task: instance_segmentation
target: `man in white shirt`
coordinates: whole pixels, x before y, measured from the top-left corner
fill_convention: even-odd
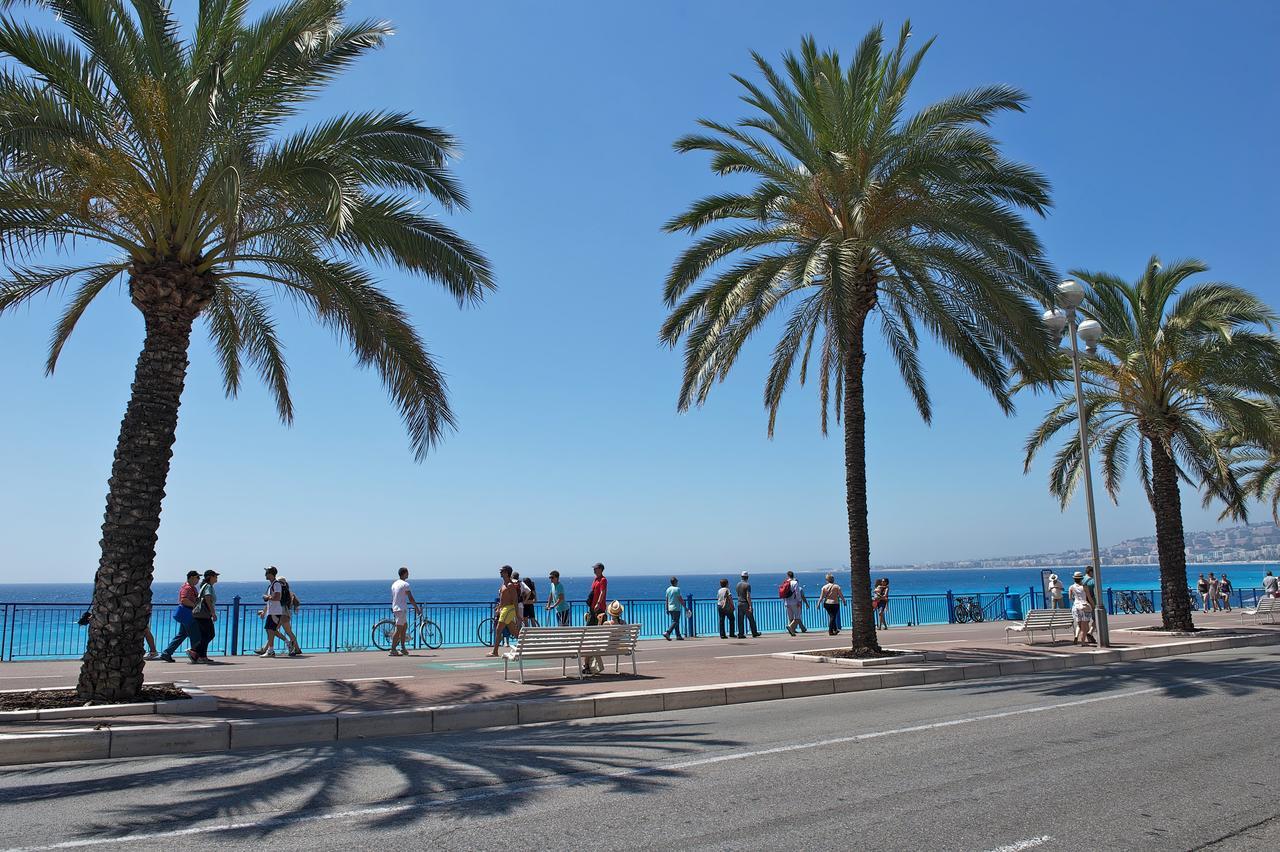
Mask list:
[[[407,567],[400,567],[398,574],[400,578],[391,585],[392,601],[392,609],[395,626],[392,636],[389,656],[408,656],[406,641],[408,606],[412,605],[419,618],[421,617],[421,607],[414,597],[408,581],[409,571]],[[398,643],[400,650],[396,651]]]
[[[1280,596],[1280,579],[1273,575],[1272,570],[1267,570],[1262,582],[1264,593],[1273,597]]]
[[[258,614],[265,616],[264,627],[267,638],[261,657],[275,657],[274,644],[277,637],[288,649],[289,643],[279,631],[281,617],[283,610],[281,602],[282,586],[277,577],[278,572],[275,566],[270,566],[265,571],[265,576],[269,584],[267,592],[263,595],[264,607]]]

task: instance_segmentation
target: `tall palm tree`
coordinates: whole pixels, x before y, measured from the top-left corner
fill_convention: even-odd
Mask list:
[[[677,140],[677,152],[708,151],[713,172],[751,181],[751,187],[703,198],[666,224],[669,232],[710,230],[677,258],[666,281],[665,300],[671,310],[660,336],[670,346],[684,339],[684,373],[678,403],[681,410],[705,401],[713,384],[724,379],[748,338],[771,317],[788,312],[764,390],[769,433],[797,361],[803,385],[816,341],[821,427],[826,433],[829,404],[843,423],[853,619],[852,651],[862,656],[880,651],[870,610],[870,555],[865,460],[864,331],[873,316],[924,421],[933,414],[917,351],[922,327],[957,358],[1008,413],[1012,408],[1007,386],[1012,370],[1034,370],[1048,358],[1048,344],[1028,293],[1046,294],[1052,274],[1021,210],[1042,214],[1050,204],[1046,180],[1032,169],[1004,158],[986,126],[998,113],[1023,110],[1027,97],[1003,84],[965,91],[907,115],[904,102],[931,41],[908,53],[909,23],[887,50],[879,25],[867,34],[847,67],[835,51],[819,51],[811,37],[777,69],[753,53],[763,84],[735,75],[753,114],[732,124],[703,119],[704,132]]]
[[[448,211],[466,206],[466,198],[447,166],[456,144],[449,135],[398,111],[345,114],[303,129],[283,129],[331,80],[393,32],[385,22],[345,20],[343,0],[293,0],[249,21],[246,0],[204,0],[188,41],[163,0],[41,0],[68,33],[43,29],[0,15],[0,54],[11,66],[0,75],[0,243],[11,266],[0,288],[0,311],[11,310],[50,289],[70,294],[52,338],[46,369],[52,373],[64,344],[90,302],[120,280],[145,321],[145,338],[116,450],[108,492],[88,649],[77,686],[80,698],[96,701],[130,699],[142,683],[141,641],[149,615],[155,543],[194,323],[201,318],[217,352],[229,397],[236,394],[246,365],[258,372],[272,392],[282,421],[292,420],[286,365],[268,296],[284,295],[350,343],[358,362],[377,370],[406,424],[414,452],[420,459],[453,424],[444,380],[403,308],[382,290],[368,266],[382,264],[438,282],[462,304],[479,300],[493,284],[484,256],[450,229],[418,208],[423,193]],[[39,250],[76,248],[78,258],[68,265],[13,265]]]
[[[1193,630],[1188,590],[1179,480],[1204,489],[1207,497],[1235,506],[1244,498],[1227,435],[1264,444],[1275,439],[1277,419],[1264,397],[1280,393],[1280,345],[1269,330],[1277,316],[1255,296],[1233,285],[1216,282],[1198,283],[1177,296],[1180,285],[1209,268],[1198,260],[1179,260],[1167,266],[1154,256],[1134,283],[1106,273],[1072,271],[1087,288],[1081,312],[1102,324],[1103,333],[1097,355],[1080,361],[1088,444],[1099,454],[1106,491],[1115,501],[1130,462],[1135,462],[1154,514],[1161,577],[1163,626],[1171,630]],[[1065,508],[1077,485],[1082,471],[1075,398],[1070,392],[1051,409],[1026,443],[1025,470],[1062,429],[1072,427],[1050,470],[1049,487]],[[1064,353],[1049,381],[1071,383],[1070,357]],[[1046,380],[1028,383],[1046,387]]]

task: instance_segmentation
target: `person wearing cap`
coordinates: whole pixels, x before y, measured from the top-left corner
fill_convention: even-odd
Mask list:
[[[1048,580],[1048,587],[1051,603],[1051,608],[1058,609],[1064,607],[1063,596],[1064,588],[1059,576],[1055,573],[1051,573]]]
[[[200,640],[199,626],[193,626],[194,620],[192,615],[197,603],[197,588],[200,575],[198,571],[192,570],[187,572],[186,580],[178,592],[178,606],[188,611],[180,619],[176,614],[174,619],[179,621],[179,628],[175,637],[158,657],[165,662],[175,662],[173,654],[184,640],[189,640],[192,649]]]
[[[282,585],[278,579],[278,569],[274,566],[270,566],[263,571],[269,586],[263,596],[264,608],[258,612],[260,617],[265,616],[264,625],[266,636],[265,645],[259,651],[258,656],[271,659],[276,656],[274,646],[277,639],[288,648],[288,640],[279,632],[282,610]]]
[[[1089,593],[1083,583],[1085,576],[1083,572],[1077,570],[1073,576],[1074,582],[1068,590],[1075,629],[1075,637],[1072,644],[1086,645],[1091,643],[1092,608]]]
[[[606,613],[607,597],[607,579],[604,575],[605,568],[602,563],[596,563],[593,567],[594,578],[587,600],[587,624],[591,625],[604,622]]]
[[[192,663],[210,663],[207,653],[209,645],[215,636],[216,608],[216,594],[215,587],[219,576],[218,572],[210,569],[205,571],[201,582],[197,590],[197,600],[193,613],[193,622],[199,630],[199,640],[193,648],[187,652]]]
[[[760,635],[754,615],[748,571],[743,571],[735,590],[737,599],[737,639],[745,639],[745,626],[749,623],[753,637],[757,639]]]

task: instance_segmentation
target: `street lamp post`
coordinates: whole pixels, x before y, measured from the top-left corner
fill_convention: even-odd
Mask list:
[[[1090,540],[1094,583],[1094,616],[1099,647],[1110,647],[1106,611],[1102,596],[1102,581],[1089,448],[1087,436],[1087,417],[1083,399],[1078,341],[1084,341],[1087,354],[1094,355],[1102,332],[1100,324],[1090,318],[1080,322],[1077,311],[1084,298],[1084,287],[1072,280],[1065,280],[1057,287],[1057,301],[1061,308],[1046,311],[1043,316],[1044,325],[1058,335],[1066,333],[1070,341],[1075,394],[1078,412],[1079,436]]]

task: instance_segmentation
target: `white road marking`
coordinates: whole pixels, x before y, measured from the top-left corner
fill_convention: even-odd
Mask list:
[[[389,681],[409,679],[414,679],[416,675],[405,675],[401,676],[373,677],[350,679],[306,680],[302,681],[259,683],[205,684],[200,688],[210,691],[224,689],[237,689],[299,685],[310,685],[336,683],[354,683],[374,681]]]
[[[991,852],[1018,852],[1040,846],[1054,839],[1049,834],[1034,838],[1030,838],[1016,842],[1012,844],[1004,845],[989,851]]]
[[[1108,695],[867,733],[812,742],[699,758],[680,762],[605,771],[588,771],[579,776],[570,775],[513,784],[495,784],[467,794],[434,800],[424,797],[394,805],[370,807],[322,814],[276,815],[247,820],[167,831],[68,841],[40,846],[10,848],[3,852],[41,852],[115,844],[134,843],[249,829],[280,828],[304,823],[321,822],[394,814],[434,807],[443,807],[518,793],[584,786],[597,782],[697,767],[789,752],[827,748],[834,744],[863,741],[897,735],[1045,712],[1109,701],[1137,697],[1167,690],[1162,686]],[[1242,673],[1184,681],[1179,685],[1184,686],[1240,679],[1280,668],[1280,664],[1273,664]],[[993,852],[1032,848],[1052,839],[1048,835],[1020,842],[1031,845],[1001,847]]]

